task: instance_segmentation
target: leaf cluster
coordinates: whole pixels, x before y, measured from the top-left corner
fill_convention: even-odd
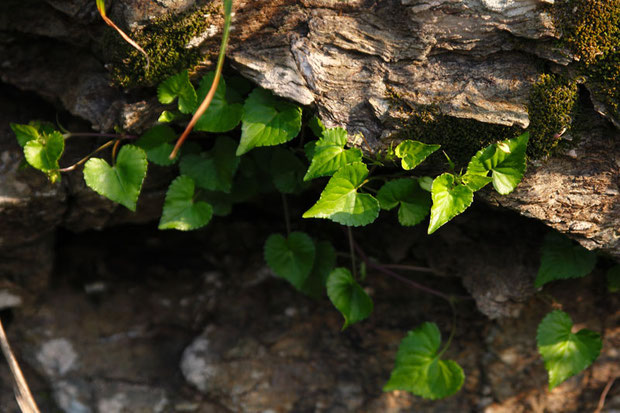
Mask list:
[[[296,195],[324,181],[318,200],[303,213],[303,218],[326,219],[348,227],[366,226],[375,221],[382,210],[396,210],[399,224],[413,227],[428,219],[428,233],[432,234],[471,205],[475,193],[489,184],[500,194],[508,194],[516,188],[525,174],[528,134],[494,143],[478,151],[470,160],[465,171],[455,172],[453,162],[448,158],[450,170],[435,177],[413,175],[413,170],[441,147],[411,140],[401,141],[390,154],[379,161],[367,158],[359,148],[350,147],[346,129],[325,127],[317,117],[312,118],[305,124],[318,138],[303,145],[282,145],[296,138],[304,126],[301,108],[283,100],[260,88],[252,89],[242,82],[220,80],[211,105],[196,123],[196,140],[187,144],[176,158],[170,159],[177,133],[175,128],[195,113],[213,82],[214,72],[206,74],[195,89],[186,70],[170,77],[160,84],[157,91],[159,101],[168,106],[156,124],[130,144],[124,144],[129,138],[121,133],[98,150],[114,145],[109,159],[88,156],[84,161],[83,174],[86,185],[105,197],[135,212],[149,163],[179,170],[166,192],[159,229],[194,230],[206,226],[214,215],[227,215],[235,203],[244,202],[263,192],[277,191],[285,195]],[[287,235],[273,233],[265,243],[264,258],[274,274],[290,283],[295,289],[312,298],[327,297],[344,318],[343,329],[368,318],[373,310],[373,300],[363,284],[365,276],[338,265],[336,251],[330,242],[314,238],[307,233],[287,229]],[[464,384],[464,372],[455,361],[441,359],[452,339],[440,350],[441,339],[438,327],[433,323],[425,323],[408,333],[401,343],[393,372],[384,390],[405,390],[426,398],[436,399],[454,394]],[[540,352],[550,373],[550,386],[555,386],[591,363],[600,349],[594,332],[572,333],[565,318],[556,315],[541,322],[538,338]],[[46,124],[32,123],[27,125],[11,125],[30,165],[47,174],[53,183],[60,178],[60,172],[75,167],[60,168],[59,161],[70,133],[63,134]],[[584,276],[593,269],[596,258],[592,254],[553,234],[546,238],[536,287],[554,280]],[[398,175],[381,175],[380,164],[391,161],[402,170]],[[610,285],[617,285],[617,270],[611,270]]]

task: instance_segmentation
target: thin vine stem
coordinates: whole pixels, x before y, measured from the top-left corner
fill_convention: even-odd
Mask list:
[[[64,139],[68,139],[74,137],[96,137],[109,138],[125,140],[137,139],[140,137],[136,135],[115,134],[109,133],[97,133],[93,132],[79,133],[68,132],[62,135]]]
[[[397,264],[381,264],[383,267],[393,269],[398,269],[410,271],[420,272],[424,272],[437,274],[437,271],[429,267],[425,267],[409,265]]]
[[[125,33],[106,15],[105,4],[105,0],[96,0],[96,5],[101,17],[107,25],[116,30],[123,39],[133,47],[145,56],[146,60],[146,64],[145,71],[149,69],[150,64],[150,60],[148,55],[145,50],[132,39]]]
[[[410,286],[411,287],[439,297],[444,299],[451,303],[454,298],[463,299],[469,299],[472,297],[460,296],[451,296],[411,280],[385,267],[384,265],[376,263],[370,260],[358,244],[354,244],[355,249],[360,257],[366,264],[370,268],[372,268],[382,273],[398,280]]]
[[[79,166],[88,161],[92,156],[101,151],[112,145],[113,143],[117,141],[111,140],[102,145],[92,152],[74,164],[68,167],[58,169],[58,172],[69,172],[74,170]]]
[[[189,134],[193,129],[198,120],[208,108],[216,92],[222,72],[225,55],[225,51],[228,43],[232,11],[232,0],[223,0],[224,6],[225,18],[222,37],[218,59],[215,73],[211,87],[203,101],[198,108],[182,134],[178,140],[174,148],[169,157],[170,160],[175,159],[181,147]]]
[[[112,151],[112,164],[115,165],[116,159],[117,151],[119,147],[121,140],[117,139],[114,141],[114,145]]]
[[[22,412],[41,413],[32,395],[28,385],[20,367],[9,344],[5,331],[0,320],[0,346],[7,361],[15,382],[14,385],[14,389],[17,402]]]
[[[350,250],[351,261],[353,277],[356,281],[357,279],[357,266],[355,254],[355,248],[356,244],[355,244],[353,236],[351,227],[347,225],[347,232]]]
[[[450,334],[446,343],[442,349],[438,354],[437,358],[441,358],[443,355],[449,348],[451,344],[456,332],[457,320],[457,316],[456,309],[454,303],[452,299],[448,300],[448,301],[450,305],[452,312],[453,317],[451,330]]]
[[[601,413],[602,410],[605,404],[606,398],[609,392],[615,381],[615,380],[620,377],[614,377],[610,378],[601,394],[597,407],[597,409],[593,412],[596,413]]]

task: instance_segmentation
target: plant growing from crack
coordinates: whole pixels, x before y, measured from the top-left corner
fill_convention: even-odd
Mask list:
[[[410,140],[401,141],[391,152],[366,155],[358,148],[348,147],[349,135],[345,129],[324,127],[316,116],[305,125],[318,139],[297,146],[285,145],[295,139],[304,128],[301,108],[276,97],[268,91],[233,78],[228,84],[221,74],[231,21],[232,0],[224,0],[225,21],[220,52],[215,71],[207,73],[194,88],[187,70],[172,76],[160,84],[157,90],[159,102],[170,106],[161,115],[158,123],[141,135],[61,133],[45,123],[11,124],[28,164],[46,174],[54,184],[62,175],[82,167],[85,184],[101,195],[135,212],[149,163],[178,169],[179,175],[168,187],[159,224],[159,229],[195,230],[208,224],[214,215],[228,215],[234,204],[246,201],[256,194],[270,190],[280,191],[287,234],[272,234],[266,241],[264,249],[265,260],[274,273],[308,296],[318,298],[326,294],[344,319],[343,329],[368,318],[373,310],[373,301],[362,285],[369,269],[383,274],[422,292],[442,298],[449,304],[454,316],[449,337],[442,349],[440,331],[435,323],[426,322],[409,332],[400,344],[394,369],[383,390],[405,390],[422,397],[436,399],[452,395],[462,387],[466,375],[455,361],[442,359],[456,334],[456,304],[465,298],[438,291],[398,274],[395,267],[372,260],[354,239],[352,228],[372,224],[382,211],[397,210],[397,221],[404,226],[419,225],[429,217],[427,231],[430,235],[467,209],[473,201],[475,193],[489,184],[500,194],[508,194],[516,188],[525,173],[528,133],[489,145],[472,156],[466,169],[457,173],[448,157],[449,170],[435,177],[413,175],[413,170],[441,147]],[[566,313],[554,310],[541,322],[537,337],[538,347],[550,376],[550,389],[592,364],[600,351],[601,341],[597,334],[587,330],[572,333],[572,321]],[[331,242],[313,239],[308,233],[293,230],[286,197],[311,190],[314,180],[327,179],[318,200],[303,213],[303,218],[327,219],[345,227],[352,267],[337,267],[337,253]],[[543,250],[541,268],[536,281],[537,288],[553,280],[583,276],[593,270],[595,258],[567,241],[555,239],[550,235]],[[66,140],[78,136],[110,138],[96,150],[69,166],[60,167]],[[193,131],[206,133],[209,141],[196,139],[182,146]],[[399,166],[399,173],[381,174],[386,163]],[[109,162],[93,155],[112,148]],[[176,126],[184,126],[184,131],[176,143]],[[610,285],[618,279],[617,270],[610,271]]]

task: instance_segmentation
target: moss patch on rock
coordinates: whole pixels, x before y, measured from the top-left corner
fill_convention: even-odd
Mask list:
[[[548,156],[550,152],[559,142],[561,133],[569,128],[576,113],[578,98],[578,87],[576,82],[568,80],[559,75],[543,74],[534,85],[530,93],[529,102],[527,107],[530,123],[528,130],[530,131],[530,139],[528,147],[528,155],[533,158],[542,158]]]
[[[523,129],[517,126],[511,127],[481,122],[471,119],[459,118],[443,114],[438,107],[434,106],[411,105],[405,102],[392,92],[389,97],[393,109],[401,113],[403,120],[398,131],[390,137],[397,141],[408,139],[416,140],[428,144],[440,144],[442,149],[455,164],[457,169],[466,167],[470,159],[479,150],[491,144],[501,140],[513,138],[523,133]],[[440,150],[432,156],[437,160],[443,161],[443,155]]]
[[[588,86],[598,100],[602,101],[608,108],[614,117],[620,118],[620,0],[566,0],[561,2],[556,2],[555,12],[556,22],[562,32],[561,44],[569,49],[580,62],[579,72],[586,77]]]
[[[210,17],[213,13],[218,11],[216,6],[206,6],[185,13],[170,15],[155,19],[145,27],[129,33],[130,37],[143,47],[150,59],[150,66],[146,70],[146,60],[144,56],[121,39],[119,35],[112,30],[107,32],[103,43],[113,82],[118,85],[127,88],[145,86],[154,86],[169,76],[185,69],[191,69],[195,67],[204,59],[197,47],[188,47],[189,42],[206,31],[210,24]]]

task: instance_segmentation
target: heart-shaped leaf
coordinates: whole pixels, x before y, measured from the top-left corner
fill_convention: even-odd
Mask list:
[[[221,77],[218,84],[215,94],[206,112],[199,118],[195,126],[195,130],[210,132],[226,132],[235,128],[241,120],[243,112],[243,106],[239,103],[229,103],[227,99],[226,88],[226,83],[223,77]],[[197,92],[198,102],[202,102],[206,96],[213,82],[215,72],[211,71],[204,76],[201,81]]]
[[[181,175],[172,182],[167,192],[161,217],[158,228],[162,230],[165,229],[175,229],[185,231],[197,229],[207,225],[213,215],[213,211],[211,205],[203,201],[195,201],[195,185],[193,180],[187,176]]]
[[[161,166],[168,166],[173,164],[176,162],[177,158],[171,160],[169,157],[173,149],[171,142],[175,140],[177,136],[173,129],[165,125],[155,125],[143,134],[135,143],[135,145],[145,150],[148,161],[149,161]]]
[[[332,176],[316,204],[303,214],[303,218],[326,218],[343,225],[352,226],[363,226],[372,223],[378,216],[380,208],[378,200],[369,194],[358,193],[358,189],[365,183],[368,172],[367,166],[359,161],[345,166]]]
[[[64,136],[59,132],[55,131],[49,134],[44,133],[39,135],[36,139],[31,139],[26,142],[23,149],[26,161],[34,168],[46,173],[52,184],[60,179],[59,166],[58,162],[64,151]]]
[[[317,299],[325,294],[326,283],[329,275],[333,269],[336,263],[336,251],[330,242],[326,241],[321,241],[316,243],[316,247],[315,258],[312,270],[309,276],[308,276],[299,290],[303,293],[313,298]]]
[[[306,170],[306,166],[291,150],[283,148],[274,148],[271,160],[271,173],[275,187],[282,193],[287,194],[291,194],[299,192],[304,188],[304,183],[302,179]]]
[[[179,111],[185,114],[190,114],[196,109],[197,103],[197,96],[194,88],[189,79],[188,71],[185,70],[170,77],[160,84],[157,91],[159,101],[163,104],[167,104],[172,103],[178,97],[178,107]]]
[[[31,125],[22,124],[10,123],[10,127],[16,136],[19,145],[23,148],[29,140],[36,140],[40,137],[38,129],[35,126]]]
[[[455,362],[451,360],[442,360],[438,353],[441,342],[440,332],[436,324],[426,322],[414,330],[408,332],[407,336],[401,341],[396,358],[395,366],[388,382],[384,387],[383,391],[403,390],[425,398],[438,399],[447,397],[457,392],[462,386],[464,382],[464,374],[462,368]]]
[[[332,175],[342,167],[348,164],[362,161],[362,153],[358,148],[347,149],[343,149],[347,142],[347,132],[342,128],[335,128],[331,129],[326,129],[323,133],[322,137],[318,140],[312,149],[311,163],[305,176],[304,175],[304,182],[318,177]]]
[[[414,226],[421,222],[429,213],[432,202],[430,193],[424,190],[420,187],[418,179],[412,178],[402,178],[386,182],[377,193],[377,198],[380,203],[382,209],[390,210],[399,205],[398,216],[399,223],[404,226]]]
[[[431,145],[416,141],[410,140],[403,141],[396,147],[395,152],[396,156],[401,159],[402,168],[406,170],[412,170],[427,158],[427,157],[440,148],[440,145]]]
[[[322,122],[318,117],[319,116],[314,115],[308,122],[308,125],[317,138],[323,137],[323,133],[327,130],[326,129]]]
[[[471,204],[473,200],[473,191],[466,185],[457,183],[455,175],[445,173],[434,179],[431,191],[433,204],[431,208],[431,216],[428,230],[428,234],[432,234],[436,230],[456,216],[465,211]]]
[[[516,138],[507,140],[489,146],[477,152],[471,160],[468,166],[466,175],[477,175],[486,177],[490,170],[492,173],[492,180],[495,190],[502,195],[512,192],[521,181],[526,169],[526,151],[530,133],[526,133]],[[484,180],[477,182],[472,179],[470,187],[474,190],[478,190],[481,184],[485,184]]]
[[[209,152],[204,152],[198,155],[194,154],[187,155],[183,157],[180,163],[180,168],[181,174],[189,176],[195,181],[196,185],[204,189],[229,193],[232,187],[233,178],[238,167],[240,159],[235,155],[236,143],[233,139],[225,136],[221,136],[216,139],[214,147]]]
[[[595,267],[597,258],[595,253],[586,249],[579,245],[574,243],[569,239],[555,232],[549,232],[546,236],[542,247],[541,262],[535,283],[535,287],[540,287],[549,282],[560,279],[579,278],[588,275]]]
[[[237,156],[241,155],[256,147],[265,146],[272,146],[287,142],[296,137],[301,128],[301,109],[297,106],[278,99],[269,92],[261,88],[257,88],[250,93],[245,102],[242,120],[242,131],[241,140],[237,149]]]
[[[592,364],[599,354],[602,347],[602,342],[599,334],[586,329],[582,329],[576,333],[572,333],[573,323],[569,315],[564,312],[558,310],[548,313],[537,328],[537,342],[538,350],[544,361],[545,367],[549,374],[549,389],[552,389],[570,377],[577,374]]]
[[[332,303],[345,318],[345,322],[342,328],[344,330],[350,325],[365,319],[372,313],[373,307],[373,303],[371,299],[361,286],[354,280],[349,270],[345,268],[340,267],[335,269],[330,273],[326,283],[328,297]]]
[[[98,158],[92,158],[87,161],[84,167],[84,178],[87,185],[96,192],[105,197],[126,207],[132,211],[136,211],[136,204],[147,170],[147,160],[146,153],[142,149],[132,145],[125,145],[120,149],[114,166],[110,166],[105,160]]]
[[[273,234],[267,239],[264,249],[264,254],[266,262],[275,274],[287,280],[298,289],[301,289],[312,270],[315,257],[315,246],[312,240],[306,233],[300,232],[292,232],[287,239],[279,234]]]

